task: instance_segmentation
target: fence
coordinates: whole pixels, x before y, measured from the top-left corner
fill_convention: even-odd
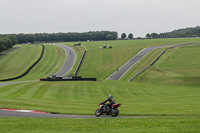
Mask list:
[[[86,49],[83,53],[83,54],[80,61],[78,66],[74,74],[74,76],[76,76],[78,72],[84,58],[86,53]]]

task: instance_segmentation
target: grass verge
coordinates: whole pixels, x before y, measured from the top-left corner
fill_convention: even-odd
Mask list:
[[[200,118],[198,117],[151,117],[149,118],[121,118],[109,119],[105,118],[101,119],[92,119],[64,118],[56,119],[58,118],[0,118],[0,125],[1,127],[0,132],[30,132],[28,133],[37,132],[46,132],[50,133],[59,132],[69,132],[67,133],[76,132],[93,132],[91,133],[100,132],[121,132],[125,133],[136,132],[179,132],[196,133],[200,131]]]

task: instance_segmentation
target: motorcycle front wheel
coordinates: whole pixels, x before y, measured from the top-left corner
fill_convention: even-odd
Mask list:
[[[101,112],[100,109],[97,109],[95,112],[95,116],[97,117],[101,116]]]
[[[111,111],[111,115],[112,117],[116,117],[119,113],[119,110],[116,108]]]

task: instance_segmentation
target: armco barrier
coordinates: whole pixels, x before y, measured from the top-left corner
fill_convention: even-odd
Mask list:
[[[96,81],[96,78],[83,78],[80,76],[74,76],[72,77],[58,77],[50,78],[52,77],[44,78],[40,78],[39,81]]]
[[[76,43],[78,44],[74,44],[74,46],[80,46],[82,44],[80,43]]]
[[[78,66],[74,74],[74,76],[76,76],[78,72],[82,62],[86,52],[86,49],[83,53],[83,54],[80,61]]]
[[[41,44],[43,48],[42,47],[42,52],[39,59],[32,65],[27,69],[29,70],[27,70],[22,74],[18,76],[11,78],[0,80],[1,81],[8,81],[18,79],[28,74],[31,69],[42,59],[44,53],[44,49],[45,49],[44,45]]]
[[[137,76],[141,73],[143,72],[155,63],[168,49],[170,49],[183,46],[191,45],[200,44],[200,43],[191,43],[187,44],[182,44],[171,47],[165,49],[153,62],[149,65],[137,73],[127,81],[131,81]]]

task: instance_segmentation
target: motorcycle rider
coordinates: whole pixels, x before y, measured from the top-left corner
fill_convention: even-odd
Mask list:
[[[110,110],[111,108],[111,107],[114,103],[115,105],[115,102],[112,95],[109,95],[109,98],[100,104],[103,104],[109,101],[111,103],[106,104],[109,108]]]

